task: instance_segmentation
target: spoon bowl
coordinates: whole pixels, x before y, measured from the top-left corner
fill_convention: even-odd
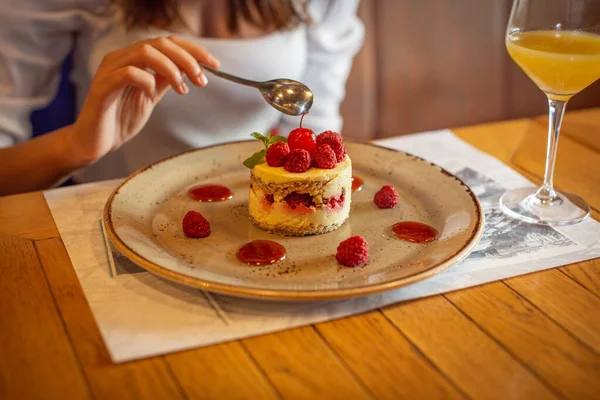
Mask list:
[[[289,79],[278,79],[262,82],[245,79],[212,68],[201,64],[201,67],[214,75],[233,82],[258,89],[267,103],[277,110],[287,115],[297,116],[307,113],[310,109],[313,103],[313,93],[307,86],[300,82]]]
[[[286,79],[277,79],[262,83],[259,89],[264,98],[272,107],[285,114],[295,116],[306,114],[313,104],[313,93],[307,86],[297,81]]]

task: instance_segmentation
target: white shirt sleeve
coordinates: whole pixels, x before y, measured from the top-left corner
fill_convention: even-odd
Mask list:
[[[354,57],[362,46],[364,38],[364,25],[357,15],[359,0],[314,0],[309,3],[309,10],[314,23],[307,28],[308,39],[306,72],[302,80],[312,91],[314,96],[314,103],[304,121],[303,126],[310,128],[317,134],[327,130],[341,132],[342,126],[342,118],[340,114],[340,105],[345,95],[347,81]],[[282,135],[286,135],[293,129],[298,127],[299,117],[284,116],[280,127]]]
[[[62,62],[71,49],[76,33],[81,30],[90,11],[103,7],[103,1],[89,0],[66,1],[62,0],[0,0],[0,56],[0,148],[11,146],[26,140],[31,136],[31,127],[30,116],[33,111],[49,104],[56,94]]]

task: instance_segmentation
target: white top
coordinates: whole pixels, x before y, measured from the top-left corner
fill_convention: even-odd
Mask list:
[[[48,104],[56,94],[60,64],[70,50],[74,48],[72,79],[77,88],[78,108],[82,106],[93,77],[105,53],[145,39],[172,33],[152,27],[126,31],[117,12],[106,12],[106,0],[0,0],[0,137],[0,147],[9,147],[31,137],[30,113]],[[318,133],[327,130],[341,131],[342,122],[339,111],[353,57],[362,45],[364,29],[356,14],[358,0],[310,0],[309,9],[315,24],[252,39],[224,39],[185,37],[205,47],[219,60],[223,71],[255,80],[282,78],[296,79],[308,85],[314,93],[314,103],[303,124]],[[183,150],[230,141],[249,139],[253,131],[264,133],[277,126],[284,135],[299,125],[299,117],[284,116],[267,104],[256,89],[238,85],[207,74],[209,85],[204,89],[190,84],[190,94],[182,96],[170,91],[156,107],[148,122],[139,135],[114,152],[76,174],[78,182],[124,177],[154,161]]]

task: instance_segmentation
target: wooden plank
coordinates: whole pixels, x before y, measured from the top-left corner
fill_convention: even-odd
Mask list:
[[[503,119],[505,106],[505,69],[509,61],[504,45],[507,14],[506,1],[463,0],[459,6],[451,2],[435,0],[397,0],[378,2],[377,22],[379,83],[379,111],[380,133],[382,137],[452,126],[460,126]],[[424,26],[435,26],[435,29],[423,29]]]
[[[543,273],[537,273],[505,280],[506,284],[583,342],[593,349],[600,355],[600,298],[591,293],[568,277],[557,270],[550,270]]]
[[[32,193],[10,196],[0,197],[0,233],[2,233],[24,238],[36,240],[55,237],[59,237],[59,234],[46,202],[41,191]]]
[[[560,268],[561,271],[597,296],[600,296],[600,260],[596,259],[596,260],[573,264]]]
[[[464,392],[471,398],[484,399],[551,399],[556,397],[549,389],[476,325],[459,312],[453,305],[441,296],[438,296],[388,307],[381,311],[446,375]]]
[[[366,141],[377,137],[377,124],[376,120],[377,110],[377,63],[376,48],[377,44],[376,29],[376,7],[378,2],[374,0],[362,0],[359,5],[358,15],[365,27],[365,37],[363,46],[353,61],[353,65],[346,86],[346,95],[341,105],[340,110],[344,122],[343,127],[343,136],[351,140],[359,140]]]
[[[582,110],[572,111],[568,105],[563,121],[561,133],[575,140],[589,148],[594,150],[600,152],[600,108],[594,108]],[[536,118],[536,121],[545,126],[547,125],[548,117],[544,115]]]
[[[239,342],[230,342],[214,346],[167,355],[165,358],[183,389],[188,399],[275,399],[279,397],[275,390],[245,351]]]
[[[300,399],[326,398],[331,399],[365,399],[371,397],[340,360],[331,350],[312,327],[304,327],[268,335],[251,338],[243,340],[243,344],[283,398]]]
[[[559,142],[555,173],[555,187],[574,193],[584,198],[593,208],[600,209],[600,175],[594,167],[600,165],[600,154],[574,141],[568,137],[562,137]],[[546,130],[539,124],[531,124],[528,133],[524,137],[514,158],[514,164],[541,177],[545,168],[546,136]]]
[[[452,399],[463,398],[462,394],[420,352],[415,346],[411,343],[379,312],[370,313],[319,324],[315,327],[332,348],[377,398],[402,399]]]
[[[152,358],[129,363],[114,364],[109,356],[75,273],[63,244],[59,239],[48,239],[35,243],[51,289],[66,327],[94,396],[99,399],[175,399],[184,397],[179,387],[173,379],[163,358]]]
[[[0,270],[2,274],[0,281],[0,291],[1,295],[0,308],[0,399],[39,399],[43,398],[66,399],[90,399],[90,393],[49,289],[32,241],[0,234]]]
[[[446,297],[471,319],[504,346],[518,359],[548,384],[567,398],[582,399],[596,399],[600,389],[600,357],[533,306],[528,301],[500,281],[490,284],[447,294]]]
[[[452,129],[453,133],[466,142],[495,157],[506,164],[510,163],[521,142],[534,122],[527,119],[519,119],[515,120],[491,124],[478,125]]]

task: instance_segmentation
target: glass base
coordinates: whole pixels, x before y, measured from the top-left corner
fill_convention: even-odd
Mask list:
[[[574,224],[582,221],[590,215],[590,206],[580,197],[569,193],[555,192],[556,196],[549,199],[543,200],[537,196],[538,188],[523,188],[506,191],[501,197],[499,201],[501,210],[507,215],[513,218],[529,223],[545,225],[565,225]]]

